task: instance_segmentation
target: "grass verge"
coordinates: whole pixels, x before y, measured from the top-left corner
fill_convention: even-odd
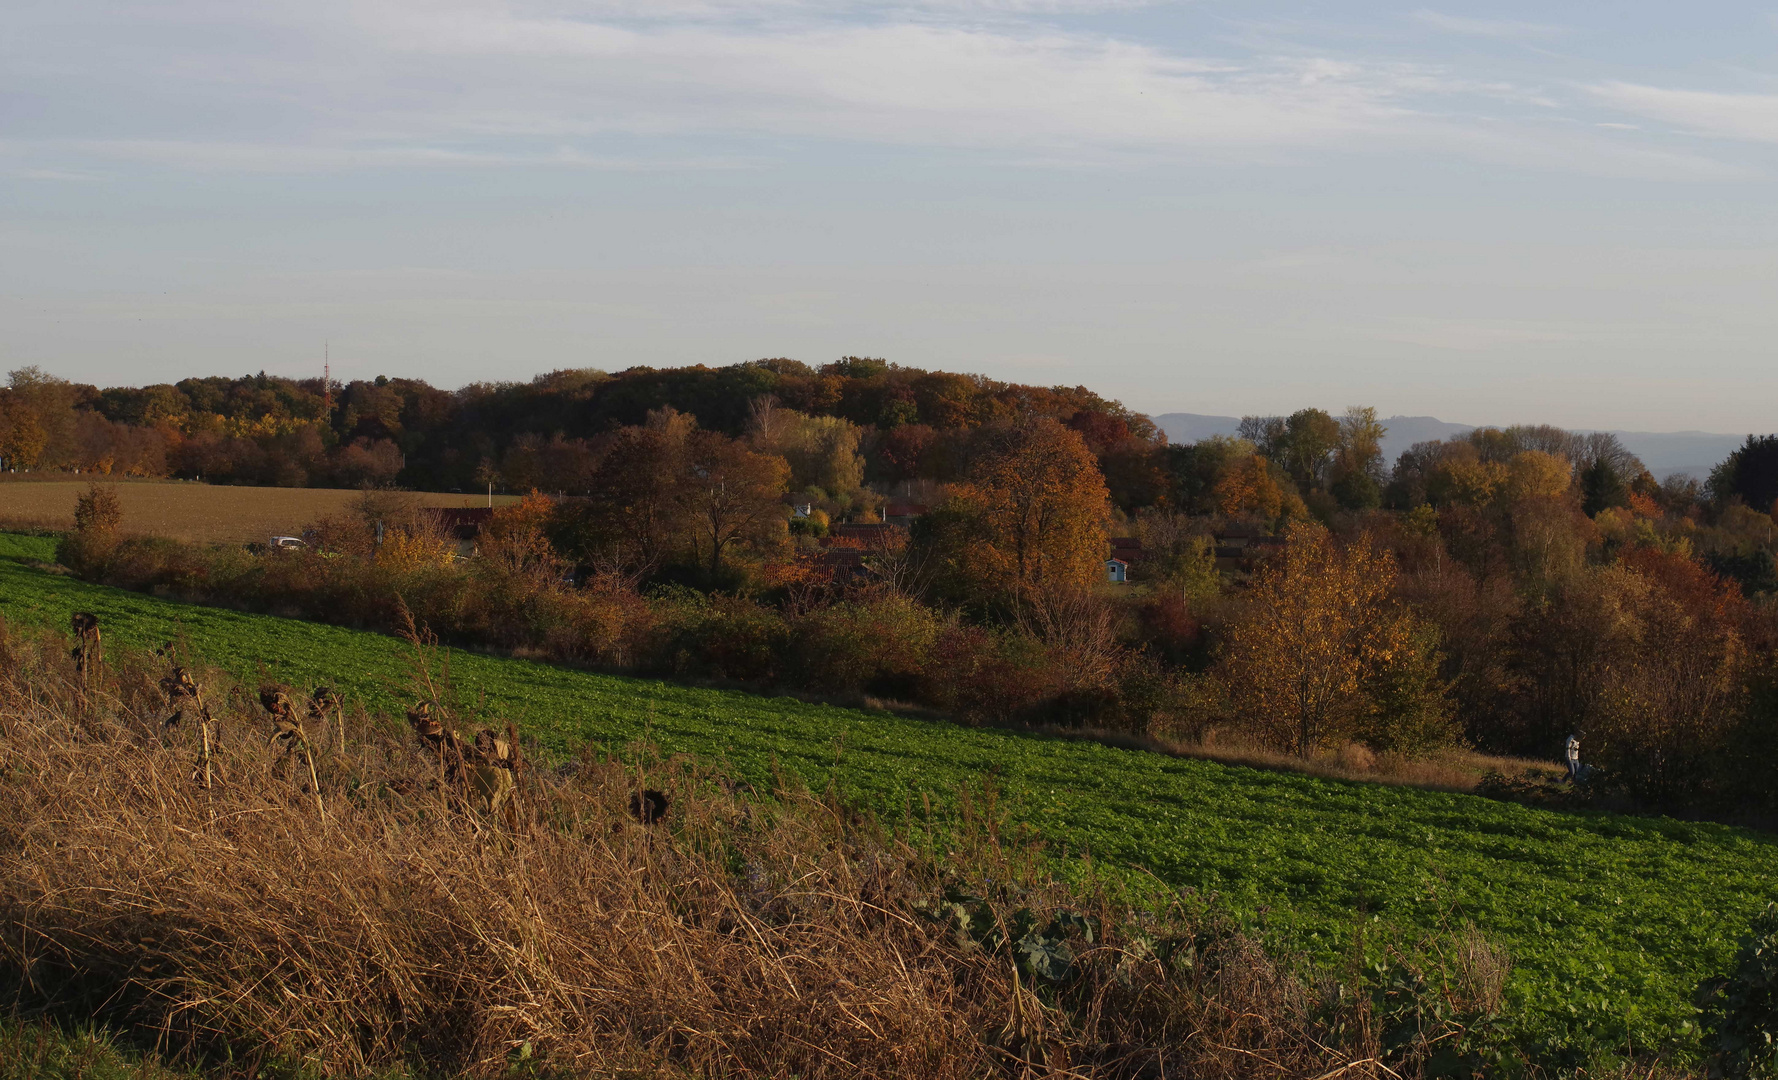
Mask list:
[[[0,1019],[0,1080],[198,1080],[195,1073],[165,1066],[155,1054],[142,1054],[99,1027],[87,1026],[68,1028],[49,1021],[25,1021]]]

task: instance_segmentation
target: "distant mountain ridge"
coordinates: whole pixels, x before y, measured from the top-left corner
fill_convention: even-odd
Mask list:
[[[1696,431],[1666,432],[1612,431],[1658,479],[1677,472],[1703,479],[1714,466],[1743,444],[1746,436]],[[1381,420],[1387,431],[1381,445],[1386,461],[1393,463],[1400,453],[1417,442],[1464,436],[1477,426],[1446,422],[1430,416],[1394,416]],[[1235,436],[1239,425],[1239,417],[1186,413],[1170,413],[1151,416],[1172,442],[1194,442],[1216,435]]]

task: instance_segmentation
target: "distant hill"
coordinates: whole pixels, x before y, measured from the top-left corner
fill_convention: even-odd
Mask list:
[[[1615,431],[1621,442],[1642,460],[1651,473],[1662,478],[1673,473],[1685,473],[1701,480],[1706,478],[1710,470],[1745,442],[1746,436],[1692,431],[1660,433]]]
[[[1614,431],[1624,446],[1637,455],[1654,476],[1661,477],[1678,472],[1704,479],[1711,468],[1744,442],[1744,435],[1688,431],[1671,433]],[[1392,462],[1401,452],[1417,442],[1458,437],[1474,430],[1475,425],[1456,424],[1427,416],[1392,416],[1381,421],[1388,430],[1382,444],[1385,459]],[[1239,417],[1170,412],[1152,417],[1172,442],[1195,442],[1212,436],[1237,434]]]

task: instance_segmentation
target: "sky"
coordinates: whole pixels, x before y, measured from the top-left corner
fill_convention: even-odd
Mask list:
[[[0,27],[0,362],[109,386],[208,374],[318,375],[325,351],[338,379],[410,375],[447,387],[569,368],[717,364],[784,355],[817,365],[848,354],[1042,384],[1082,384],[1144,411],[1243,414],[1356,404],[1468,423],[1540,422],[1638,430],[1772,431],[1778,419],[1778,3],[1400,4],[1105,0],[758,0],[409,0],[14,1]]]

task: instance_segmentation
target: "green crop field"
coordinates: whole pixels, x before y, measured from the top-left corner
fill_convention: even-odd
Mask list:
[[[1698,979],[1723,967],[1755,910],[1778,897],[1778,841],[1765,834],[1711,824],[1534,809],[1467,796],[1259,771],[1092,744],[556,668],[542,664],[452,651],[451,674],[460,693],[559,751],[593,739],[616,749],[644,737],[666,751],[701,755],[755,781],[769,780],[775,765],[820,789],[830,783],[893,823],[928,794],[939,807],[954,805],[957,793],[990,777],[1012,819],[1028,825],[1069,872],[1082,872],[1081,854],[1115,881],[1163,883],[1208,893],[1274,938],[1327,962],[1349,954],[1354,938],[1411,940],[1473,924],[1513,956],[1508,1001],[1522,1037],[1639,1047],[1694,1045],[1689,998]],[[180,636],[204,659],[249,678],[268,677],[303,686],[326,680],[375,709],[392,711],[411,700],[407,645],[377,634],[180,604],[55,576],[28,563],[53,558],[53,541],[0,534],[0,616],[65,629],[71,610],[99,613],[109,640],[152,645]]]

